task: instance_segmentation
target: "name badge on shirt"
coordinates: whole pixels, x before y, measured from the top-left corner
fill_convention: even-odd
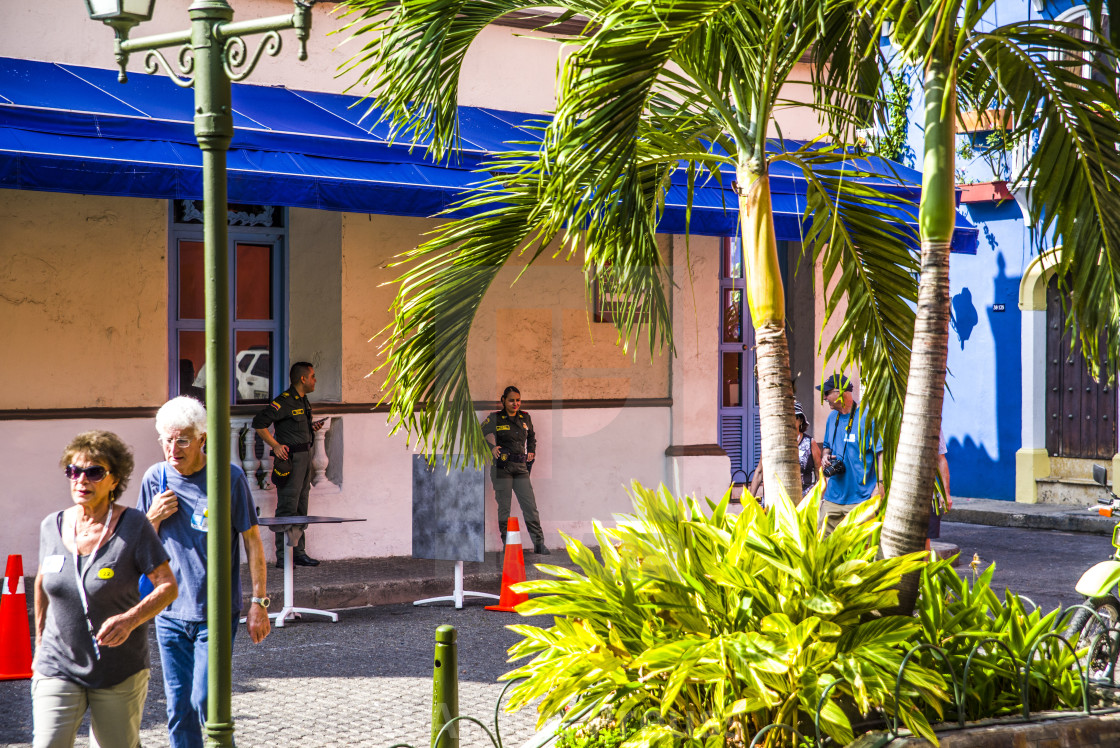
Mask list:
[[[851,433],[846,436],[845,441],[851,443],[856,443],[857,439],[857,438],[856,434],[851,434]]]
[[[196,530],[203,532],[208,532],[208,510],[204,509],[201,513],[196,513],[191,516],[191,527]]]
[[[496,431],[509,431],[511,426],[507,425],[499,425],[497,426],[496,427]]]
[[[65,561],[65,555],[50,555],[45,558],[42,567],[42,571],[45,573],[60,573],[64,567]]]

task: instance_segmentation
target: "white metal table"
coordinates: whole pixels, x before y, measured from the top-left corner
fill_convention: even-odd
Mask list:
[[[329,618],[333,623],[338,621],[338,614],[328,611],[294,606],[294,549],[303,534],[303,525],[367,521],[363,518],[347,518],[316,516],[285,516],[281,517],[258,518],[258,523],[276,533],[285,533],[284,574],[284,604],[280,611],[268,615],[274,619],[277,627],[284,627],[286,620],[294,620],[300,618],[302,614],[317,615]]]

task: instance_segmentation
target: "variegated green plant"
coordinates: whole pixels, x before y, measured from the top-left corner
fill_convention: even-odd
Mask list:
[[[619,718],[639,715],[643,725],[624,745],[743,746],[764,726],[779,722],[811,736],[814,714],[821,703],[821,730],[842,744],[853,739],[852,716],[878,711],[897,713],[912,731],[933,738],[924,710],[937,715],[946,696],[944,679],[934,670],[919,664],[909,666],[898,704],[894,699],[895,681],[907,644],[919,634],[917,619],[876,614],[896,605],[899,578],[924,564],[922,553],[884,560],[875,558],[876,505],[853,513],[827,538],[817,530],[819,488],[794,506],[784,495],[766,512],[748,495],[738,515],[729,509],[729,493],[718,503],[674,498],[664,486],[655,492],[633,483],[634,514],[618,516],[615,528],[594,524],[602,560],[579,540],[566,538],[568,553],[583,573],[556,566],[538,566],[553,578],[522,583],[519,589],[538,595],[517,608],[524,615],[554,615],[553,627],[513,626],[523,639],[510,649],[512,659],[533,658],[503,677],[527,679],[511,688],[511,710],[540,700],[541,721],[569,709],[610,707]],[[769,732],[767,745],[791,744],[792,732],[782,729]]]
[[[1033,607],[1029,613],[1018,595],[1006,590],[1002,601],[991,587],[994,564],[972,581],[960,577],[948,561],[939,561],[925,567],[921,573],[917,614],[921,622],[921,641],[942,648],[963,686],[965,718],[970,720],[1016,714],[1022,709],[1022,678],[1026,661],[1031,661],[1028,683],[1031,710],[1043,710],[1060,708],[1081,709],[1082,685],[1073,650],[1053,634],[1063,635],[1069,616],[1059,607],[1047,613]],[[936,655],[925,651],[921,658],[932,667],[944,672],[947,668]],[[973,658],[965,681],[965,667],[971,654]]]

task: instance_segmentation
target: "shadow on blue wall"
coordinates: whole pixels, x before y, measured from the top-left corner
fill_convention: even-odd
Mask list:
[[[994,251],[998,249],[999,243],[991,229],[987,223],[980,225],[986,242],[987,242],[989,249]]]
[[[962,350],[979,320],[970,289],[966,287],[952,297],[951,326],[956,333]]]
[[[1021,354],[1021,316],[1017,304],[1018,293],[1021,277],[1007,277],[1006,264],[1002,252],[996,258],[998,273],[994,279],[994,303],[1004,303],[1006,312],[995,312],[990,306],[986,311],[994,343],[993,357],[996,429],[997,443],[994,450],[976,442],[972,436],[966,436],[963,442],[956,437],[949,439],[947,456],[951,471],[951,491],[955,495],[1006,500],[1014,500],[1015,468],[1015,455],[1021,444],[1021,389],[1022,377]],[[953,300],[955,316],[960,317],[956,300],[967,292],[967,301],[973,315],[977,314],[969,291],[966,287]],[[958,321],[958,333],[963,347],[968,335],[961,335]],[[967,386],[967,380],[961,378],[956,386]],[[965,424],[964,432],[972,431],[971,424]],[[993,459],[989,454],[994,451],[999,459]]]

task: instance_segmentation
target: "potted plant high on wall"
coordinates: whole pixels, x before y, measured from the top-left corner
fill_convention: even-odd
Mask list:
[[[958,187],[961,191],[961,203],[971,203],[1000,201],[1014,199],[1009,187],[1009,181],[1013,178],[1012,169],[1013,154],[1021,146],[1005,125],[1005,119],[988,116],[992,129],[967,132],[958,135],[957,157],[964,165],[956,169]],[[969,178],[969,166],[974,169],[979,168],[988,179]]]

